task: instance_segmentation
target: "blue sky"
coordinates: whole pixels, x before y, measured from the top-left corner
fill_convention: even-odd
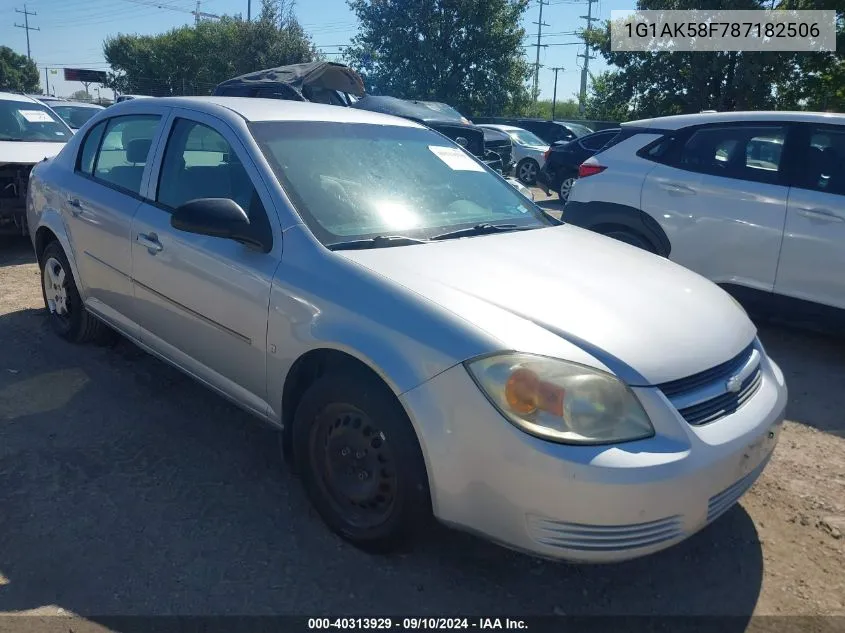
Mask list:
[[[59,69],[57,74],[49,74],[51,92],[65,97],[82,88],[82,84],[63,82],[61,68],[68,67],[104,70],[108,68],[102,55],[102,42],[105,37],[119,33],[155,34],[193,21],[197,0],[27,0],[26,9],[38,15],[30,16],[30,26],[41,28],[30,32],[31,55],[39,67],[43,89],[46,68]],[[565,99],[578,92],[582,59],[575,54],[583,52],[583,46],[572,45],[578,40],[570,33],[586,24],[579,16],[586,15],[587,1],[569,0],[549,0],[543,9],[544,33],[542,43],[549,46],[540,49],[540,85],[542,98],[552,98],[554,74],[549,68],[560,65],[566,69],[558,74],[558,99]],[[332,59],[357,31],[357,21],[344,0],[296,0],[296,12],[299,20],[313,37],[316,45]],[[24,23],[22,14],[13,12],[13,8],[24,10],[24,0],[1,0],[5,19],[0,24],[0,43],[26,54],[26,32],[12,25]],[[216,14],[246,14],[248,0],[201,0],[201,11]],[[537,26],[539,7],[537,0],[533,0],[525,16],[527,56],[534,63]],[[603,20],[609,18],[612,10],[633,8],[634,0],[599,0],[593,7],[593,13]],[[592,69],[600,70],[605,66],[598,57],[590,63]],[[253,16],[258,10],[261,0],[252,0]],[[103,96],[112,97],[111,91],[103,89]]]

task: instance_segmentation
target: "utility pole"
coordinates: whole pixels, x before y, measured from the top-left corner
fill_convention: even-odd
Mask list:
[[[15,12],[23,14],[25,23],[22,25],[15,23],[14,26],[19,28],[23,28],[26,30],[27,50],[27,57],[31,60],[30,42],[29,33],[32,30],[40,31],[40,27],[30,27],[28,23],[28,18],[30,15],[34,16],[38,14],[35,12],[28,12],[26,5],[24,5],[23,11],[16,8]]]
[[[251,21],[251,0],[247,0],[247,21]]]
[[[551,120],[555,120],[556,100],[556,95],[558,79],[558,72],[565,69],[562,67],[554,67],[550,70],[553,70],[555,74],[553,97],[552,109]]]
[[[196,5],[196,9],[189,12],[195,15],[195,25],[199,24],[202,18],[209,18],[218,19],[222,16],[214,14],[201,11],[201,0],[197,0]]]
[[[587,32],[592,28],[592,23],[599,19],[592,16],[592,5],[599,0],[587,0],[588,4],[588,11],[586,16],[579,16],[587,21],[586,31],[584,36],[585,40],[585,52],[577,57],[583,57],[584,61],[581,74],[581,78],[579,98],[579,111],[582,116],[585,114],[587,82],[588,76],[589,60],[596,57],[590,55],[590,46]]]
[[[538,85],[540,62],[540,48],[546,46],[541,44],[542,30],[542,26],[550,26],[544,23],[542,18],[544,5],[548,4],[548,2],[544,0],[538,0],[540,8],[538,21],[532,23],[538,25],[536,51],[535,72],[533,86],[533,95],[535,102],[538,97]]]
[[[49,70],[46,66],[45,69],[45,74],[46,90],[45,94],[49,96],[50,95],[49,80]]]

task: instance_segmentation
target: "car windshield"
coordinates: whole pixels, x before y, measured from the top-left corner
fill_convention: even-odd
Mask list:
[[[533,133],[526,130],[509,130],[507,133],[514,141],[521,145],[530,146],[545,146],[549,145]]]
[[[99,108],[75,105],[69,105],[57,103],[51,107],[72,129],[79,129],[83,125],[99,111]]]
[[[571,130],[573,134],[577,137],[581,137],[593,133],[593,130],[584,126],[577,124],[569,123],[565,123],[566,127]]]
[[[72,134],[65,123],[46,107],[40,103],[11,100],[0,100],[0,141],[49,142],[66,142],[71,138]]]
[[[298,121],[294,122],[260,122],[251,124],[253,135],[282,185],[311,231],[324,244],[389,235],[426,239],[450,231],[485,224],[505,223],[520,229],[545,227],[555,224],[533,203],[469,154],[434,131],[414,127]]]

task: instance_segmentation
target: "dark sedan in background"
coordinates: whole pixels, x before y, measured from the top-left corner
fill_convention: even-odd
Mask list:
[[[477,124],[492,124],[513,126],[530,131],[549,145],[562,141],[570,141],[590,133],[594,130],[580,124],[546,120],[514,117],[474,117],[473,122]]]
[[[614,139],[619,132],[619,128],[604,130],[587,135],[568,142],[559,143],[552,145],[545,155],[545,163],[537,178],[537,184],[549,195],[551,190],[556,191],[562,203],[567,201],[572,185],[578,177],[580,164],[598,152],[608,143]]]

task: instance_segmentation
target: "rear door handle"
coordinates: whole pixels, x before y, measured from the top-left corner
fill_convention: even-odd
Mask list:
[[[845,218],[834,213],[834,212],[821,208],[819,209],[800,209],[798,212],[799,215],[812,219],[830,222],[845,222]]]
[[[160,242],[155,234],[141,234],[139,233],[136,238],[136,241],[147,249],[150,254],[154,254],[163,250],[163,246]]]

